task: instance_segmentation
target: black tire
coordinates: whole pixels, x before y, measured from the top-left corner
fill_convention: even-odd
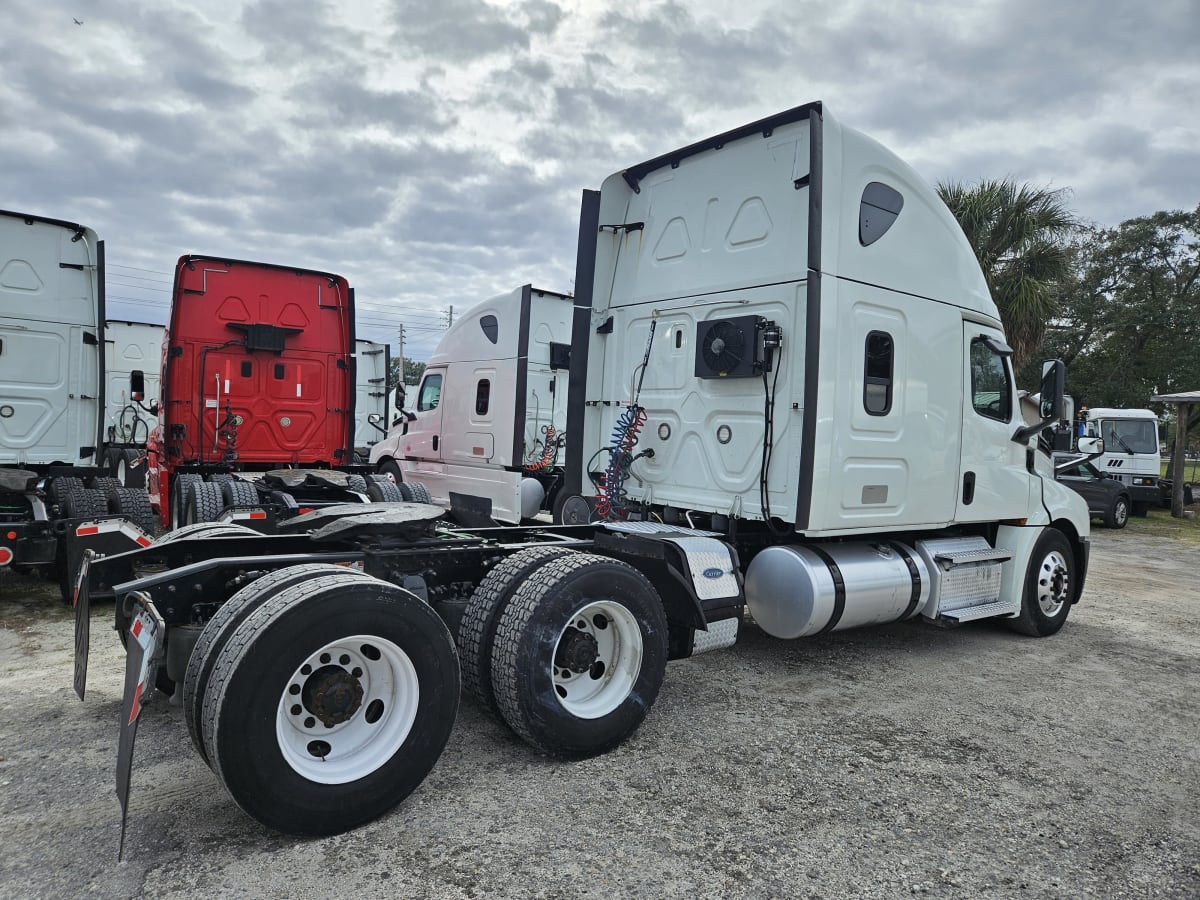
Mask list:
[[[593,508],[588,499],[578,494],[565,491],[559,491],[553,504],[552,515],[554,524],[567,525],[576,525],[587,524],[592,520]]]
[[[109,514],[107,499],[100,490],[86,489],[81,487],[66,494],[61,503],[61,511],[64,518],[76,520],[86,520],[104,517]],[[67,603],[72,603],[78,566],[71,565],[61,541],[54,566],[57,577],[62,600]]]
[[[402,500],[409,502],[413,502],[415,498],[414,497],[413,487],[409,484],[405,482],[399,482],[396,486],[400,492]]]
[[[566,548],[546,546],[526,549],[505,558],[488,573],[475,589],[465,608],[458,632],[458,647],[463,689],[471,695],[491,714],[500,716],[493,690],[491,669],[496,627],[512,597],[532,572],[548,561],[574,552]]]
[[[491,670],[493,693],[502,716],[515,733],[541,752],[565,756],[586,756],[602,753],[620,744],[639,727],[657,697],[665,672],[668,645],[667,624],[661,601],[650,580],[629,565],[593,554],[577,553],[548,562],[531,574],[517,590],[501,616],[494,638]],[[587,651],[598,643],[585,629],[616,636],[615,646],[628,655],[640,640],[641,664],[634,665],[626,654],[623,663],[604,666],[600,654],[588,664]],[[587,716],[566,705],[578,703],[571,694],[577,687],[603,690],[610,699]],[[593,604],[602,604],[604,612],[576,618]],[[557,679],[570,665],[570,691]],[[616,612],[625,618],[625,625],[616,618]]]
[[[1025,579],[1021,613],[1018,618],[1005,620],[1014,631],[1034,637],[1045,637],[1055,634],[1065,623],[1071,607],[1071,596],[1077,576],[1075,557],[1069,541],[1060,531],[1048,527],[1035,544]]]
[[[230,522],[204,522],[181,526],[156,541],[156,545],[193,537],[213,537],[227,535],[261,536],[259,532],[246,526]]]
[[[222,484],[231,482],[235,480],[235,477],[229,473],[211,473],[205,478],[206,482],[214,484]]]
[[[379,474],[384,475],[396,485],[402,484],[404,481],[401,469],[398,464],[393,460],[386,460],[379,464],[378,470]]]
[[[1127,526],[1130,510],[1130,501],[1126,495],[1122,494],[1116,497],[1108,510],[1104,513],[1104,525],[1109,528],[1116,529],[1123,529]]]
[[[102,492],[110,504],[115,500],[116,494],[116,490],[122,485],[116,477],[100,476],[96,476],[91,479],[91,488]]]
[[[204,627],[189,658],[183,683],[182,702],[186,724],[193,746],[207,764],[208,759],[201,728],[204,699],[210,675],[220,652],[236,628],[253,612],[282,589],[320,576],[343,575],[366,577],[359,570],[328,564],[304,564],[276,570],[259,577],[239,590],[222,605]]]
[[[253,507],[258,506],[260,502],[258,492],[253,484],[239,479],[231,479],[219,485],[223,503],[225,507]]]
[[[368,482],[367,489],[368,497],[375,502],[401,502],[403,497],[398,486],[384,477],[376,475]]]
[[[195,473],[182,473],[175,476],[172,480],[170,503],[170,526],[172,530],[186,524],[186,516],[187,502],[190,492],[191,486],[203,482],[203,477]]]
[[[131,522],[147,534],[153,534],[155,523],[155,517],[149,497],[145,491],[132,488],[119,487],[115,489],[115,497],[110,503],[110,510]]]
[[[89,519],[109,515],[108,498],[99,490],[82,488],[69,493],[63,501],[62,506],[64,517],[70,519]]]
[[[432,498],[427,488],[421,482],[408,482],[407,484],[411,491],[411,501],[426,504],[432,504]]]
[[[71,476],[56,477],[51,481],[49,491],[54,500],[60,504],[62,504],[70,493],[84,489],[83,480],[77,477]]]
[[[352,829],[388,812],[420,784],[444,749],[456,716],[460,684],[453,640],[441,619],[412,593],[377,579],[327,576],[282,589],[240,623],[229,636],[212,669],[204,696],[201,728],[210,764],[234,800],[246,813],[268,827],[293,835],[329,835]],[[305,729],[316,729],[317,701],[333,696],[323,714],[342,713],[348,717],[307,744]],[[401,657],[410,668],[391,667],[395,678],[372,678],[371,672]],[[338,692],[312,682],[331,669],[340,680]],[[315,768],[318,753],[325,783],[314,780],[302,770]],[[314,671],[308,661],[325,650],[332,651]],[[366,740],[342,750],[341,741],[366,734]],[[298,714],[283,705],[283,697],[297,697]],[[397,700],[393,705],[375,705],[384,694]]]
[[[347,489],[356,493],[365,494],[367,491],[367,480],[361,475],[352,473],[347,475]]]
[[[185,520],[187,524],[194,524],[215,521],[224,508],[224,501],[221,490],[223,485],[206,482],[198,482],[190,485],[186,501]]]

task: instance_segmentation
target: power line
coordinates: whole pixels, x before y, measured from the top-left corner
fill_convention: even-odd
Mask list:
[[[146,272],[153,274],[164,275],[173,275],[173,272],[162,271],[124,265],[106,262],[106,266],[109,268],[120,268]]]

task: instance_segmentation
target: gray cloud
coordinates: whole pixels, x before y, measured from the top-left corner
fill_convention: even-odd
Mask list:
[[[391,336],[406,318],[416,356],[433,349],[439,316],[527,281],[558,291],[572,288],[580,190],[631,164],[798,103],[821,98],[840,120],[891,145],[931,181],[1004,176],[1070,189],[1079,215],[1108,225],[1162,208],[1193,208],[1200,199],[1200,62],[1200,20],[1192,0],[1151,3],[1019,0],[977,7],[940,1],[889,7],[848,0],[835,10],[814,2],[749,2],[744,10],[674,0],[608,8],[576,3],[397,0],[374,13],[326,0],[255,0],[218,13],[177,0],[108,0],[83,14],[59,0],[49,0],[8,21],[0,39],[0,206],[83,221],[107,239],[112,295],[127,317],[160,318],[174,261],[181,253],[200,252],[300,265],[345,274],[358,289],[365,335]]]
[[[456,62],[467,62],[478,57],[530,49],[531,35],[551,36],[563,18],[563,10],[548,0],[527,0],[509,7],[494,6],[484,0],[442,0],[434,6],[420,0],[393,0],[391,18],[397,40],[426,54]]]

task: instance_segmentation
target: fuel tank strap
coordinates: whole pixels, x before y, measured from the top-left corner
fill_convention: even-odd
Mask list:
[[[892,543],[891,547],[897,552],[908,568],[912,582],[912,589],[909,603],[900,619],[905,620],[911,617],[916,611],[921,595],[922,584],[919,571],[908,549],[899,543]]]
[[[834,608],[828,622],[816,634],[824,634],[834,629],[840,621],[844,613],[846,598],[845,582],[839,566],[833,558],[821,547],[814,545],[809,545],[808,549],[816,555],[824,562],[828,569],[834,584]]]

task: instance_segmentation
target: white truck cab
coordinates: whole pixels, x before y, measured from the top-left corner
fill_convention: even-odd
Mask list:
[[[570,296],[526,286],[476,305],[454,323],[439,342],[414,393],[402,399],[405,406],[386,437],[371,447],[370,462],[395,481],[422,483],[435,503],[454,510],[460,521],[514,523],[536,516],[557,489],[566,429],[566,399],[570,360],[572,309]]]
[[[1096,408],[1081,409],[1084,437],[1100,437],[1104,443],[1105,452],[1091,462],[1109,477],[1121,481],[1129,490],[1134,513],[1143,516],[1150,507],[1157,506],[1163,495],[1159,485],[1161,466],[1158,435],[1158,415],[1148,409]]]

